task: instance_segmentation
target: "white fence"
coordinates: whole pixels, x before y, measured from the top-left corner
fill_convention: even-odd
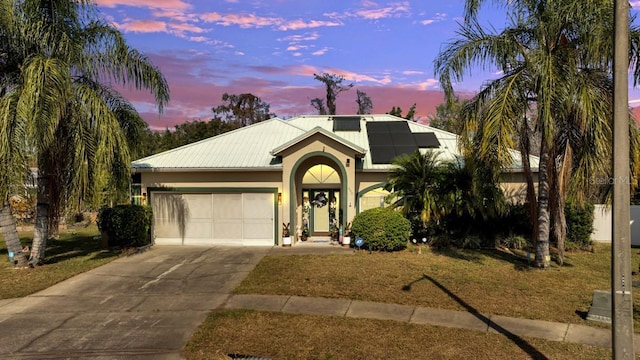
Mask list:
[[[593,227],[594,225],[594,231],[592,235],[592,240],[602,242],[611,242],[612,234],[612,208],[605,205],[595,205]],[[631,244],[633,246],[640,246],[640,205],[630,205],[630,212]]]

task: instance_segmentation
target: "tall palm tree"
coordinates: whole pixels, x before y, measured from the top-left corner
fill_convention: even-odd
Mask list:
[[[476,16],[483,0],[467,0],[465,22],[460,25],[459,38],[450,44],[436,59],[436,72],[448,97],[453,95],[453,81],[460,81],[474,66],[494,67],[502,72],[502,76],[485,84],[463,111],[462,144],[479,143],[476,154],[481,158],[495,158],[502,167],[513,165],[511,150],[517,146],[521,151],[523,166],[528,178],[528,200],[536,202],[536,266],[543,268],[550,266],[549,243],[552,212],[556,223],[556,234],[561,249],[564,241],[564,203],[568,196],[573,196],[580,202],[589,182],[596,176],[607,174],[610,163],[608,154],[611,136],[611,79],[613,12],[613,1],[590,0],[582,1],[564,1],[520,0],[504,2],[510,13],[511,24],[500,32],[488,31],[481,26]],[[537,199],[534,195],[530,166],[528,162],[530,129],[541,139]],[[562,263],[562,249],[559,255]]]
[[[113,89],[103,84],[108,83],[148,90],[154,95],[160,111],[169,99],[167,83],[159,70],[142,54],[128,46],[118,31],[98,18],[95,4],[89,0],[72,1],[64,0],[1,0],[11,3],[13,17],[12,21],[18,24],[12,36],[20,39],[20,68],[5,97],[16,103],[15,111],[0,113],[1,118],[9,118],[27,129],[28,145],[36,149],[38,164],[38,202],[31,263],[38,264],[44,260],[44,251],[49,233],[49,224],[55,224],[65,206],[77,204],[97,190],[96,185],[104,185],[104,181],[98,181],[99,175],[110,174],[109,183],[114,185],[126,183],[130,157],[125,130],[127,121],[132,120],[133,107]]]

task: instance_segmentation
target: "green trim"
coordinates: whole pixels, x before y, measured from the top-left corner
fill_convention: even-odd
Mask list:
[[[151,205],[151,192],[166,192],[189,193],[202,193],[204,194],[209,193],[213,194],[230,193],[273,193],[274,195],[273,199],[274,207],[274,233],[273,231],[274,245],[278,246],[278,233],[280,220],[279,219],[278,204],[277,200],[278,188],[268,187],[258,187],[256,188],[248,187],[174,187],[146,187],[147,195],[147,200],[149,205]]]
[[[380,188],[384,188],[385,183],[378,183],[380,184],[370,186],[362,190],[357,193],[356,202],[356,214],[360,214],[360,198],[365,194],[372,190]]]
[[[343,209],[343,214],[347,213],[348,197],[347,184],[348,184],[347,173],[345,168],[341,161],[334,155],[323,151],[317,151],[306,154],[298,159],[292,168],[289,178],[289,191],[292,192],[294,188],[296,192],[303,189],[295,189],[295,175],[301,163],[312,157],[324,157],[334,162],[338,166],[341,177],[341,185],[340,208],[337,210]],[[296,229],[296,225],[297,218],[295,214],[296,205],[294,201],[294,197],[290,194],[289,198],[291,229]],[[344,228],[346,215],[343,215],[342,222],[338,225],[342,228]]]

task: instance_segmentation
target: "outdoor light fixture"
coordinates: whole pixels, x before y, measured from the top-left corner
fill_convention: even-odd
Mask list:
[[[346,166],[349,167],[350,165],[350,159],[347,159],[346,162]]]
[[[278,205],[282,205],[282,194],[280,191],[277,195],[277,199]]]

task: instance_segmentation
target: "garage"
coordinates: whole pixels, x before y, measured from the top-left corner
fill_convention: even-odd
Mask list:
[[[255,246],[271,246],[275,244],[274,211],[274,193],[191,193],[151,192],[151,200],[154,216],[154,226],[153,230],[156,244],[175,245],[203,245],[207,246],[222,245]]]

